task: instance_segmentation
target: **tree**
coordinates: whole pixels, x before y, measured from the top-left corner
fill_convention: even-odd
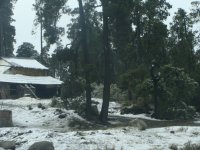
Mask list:
[[[196,23],[200,22],[200,2],[198,1],[193,1],[192,3],[191,1],[192,7],[192,9],[190,14],[194,22]]]
[[[166,46],[167,42],[168,33],[167,26],[163,23],[164,19],[165,21],[169,15],[169,10],[172,6],[165,0],[149,0],[145,2],[144,6],[145,12],[144,21],[143,42],[144,53],[143,55],[145,62],[147,65],[151,63],[152,60],[154,60],[161,65],[162,64],[166,64],[167,54]]]
[[[156,117],[162,119],[188,119],[194,117],[195,112],[193,108],[189,106],[193,103],[192,101],[194,98],[198,88],[199,84],[186,73],[185,73],[183,69],[169,65],[165,65],[160,68],[160,70],[161,74],[157,83],[157,95],[159,99],[158,104],[157,113]],[[153,81],[149,79],[146,79],[138,88],[137,94],[143,97],[148,97],[148,99],[152,99],[150,98],[153,97],[154,91]]]
[[[15,35],[15,27],[10,24],[15,20],[12,19],[13,11],[12,12],[13,7],[13,3],[17,1],[15,0],[1,0],[0,3],[0,56],[9,56],[13,55],[13,53],[14,47],[13,49],[13,44],[15,41],[14,37]]]
[[[67,0],[56,0],[58,1],[52,0],[36,0],[35,4],[33,5],[35,10],[36,10],[36,16],[35,23],[36,27],[39,23],[40,24],[41,38],[41,54],[40,52],[41,57],[41,61],[43,61],[44,63],[48,63],[46,62],[45,62],[45,58],[47,51],[52,44],[59,43],[60,39],[60,36],[64,34],[64,28],[60,27],[57,26],[58,20],[60,19],[62,12],[65,12],[66,10],[64,6],[66,4]],[[47,45],[44,48],[43,43],[43,36],[45,40]],[[53,15],[48,15],[51,14]],[[44,33],[43,31],[44,29]]]
[[[107,122],[108,118],[108,112],[110,97],[110,93],[111,75],[110,73],[111,69],[111,52],[109,36],[109,28],[108,11],[108,0],[102,0],[101,3],[102,3],[103,17],[103,44],[105,61],[104,63],[105,67],[104,76],[104,82],[103,97],[103,101],[102,108],[100,114],[100,119],[103,123]]]
[[[87,29],[85,19],[85,14],[83,8],[82,0],[78,0],[79,6],[80,21],[81,31],[81,45],[83,50],[84,56],[84,65],[85,69],[84,67],[85,76],[86,88],[85,87],[86,91],[86,114],[87,118],[90,118],[91,114],[91,85],[89,77],[89,73],[90,71],[88,67],[90,63],[89,60],[88,46],[87,39]]]
[[[21,57],[34,58],[38,58],[39,55],[38,52],[37,52],[32,44],[27,42],[24,42],[23,44],[19,46],[16,52],[17,53],[16,57]]]
[[[85,79],[86,101],[86,113],[88,117],[90,115],[91,99],[91,90],[90,83],[95,80],[96,77],[101,76],[97,73],[99,66],[99,59],[95,59],[100,57],[102,50],[102,46],[98,46],[101,40],[99,40],[101,35],[101,26],[99,26],[99,14],[95,9],[94,5],[96,4],[96,0],[92,0],[86,1],[78,0],[79,7],[72,10],[68,11],[68,7],[66,5],[66,0],[51,1],[47,0],[37,0],[35,5],[35,9],[37,12],[37,20],[39,23],[42,19],[44,32],[44,36],[48,45],[55,43],[59,43],[59,38],[62,33],[62,28],[57,27],[57,23],[60,18],[64,13],[69,12],[77,17],[72,19],[72,23],[68,25],[69,29],[67,33],[68,33],[68,37],[71,41],[71,45],[67,48],[63,49],[67,55],[72,58],[67,58],[66,61],[61,62],[68,65],[70,69],[70,75],[71,79],[81,78],[80,77]],[[50,11],[53,15],[54,16],[48,16]],[[61,51],[55,52],[57,56]],[[65,56],[62,57],[65,59]]]
[[[179,9],[177,13],[176,11],[174,18],[173,19],[173,23],[171,23],[170,32],[171,35],[170,40],[170,53],[171,61],[173,65],[182,68],[184,68],[186,72],[191,73],[194,71],[195,65],[195,58],[194,47],[196,43],[195,36],[195,32],[193,32],[193,23],[189,15],[183,9]]]

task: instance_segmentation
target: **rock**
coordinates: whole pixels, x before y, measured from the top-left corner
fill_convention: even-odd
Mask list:
[[[12,127],[13,126],[12,119],[12,111],[8,110],[0,110],[0,127]]]
[[[16,150],[15,149],[15,142],[13,141],[0,141],[0,147],[6,149]]]
[[[42,142],[37,142],[31,145],[29,149],[27,150],[54,150],[54,147],[52,142],[44,141],[40,141]]]
[[[146,122],[140,119],[136,119],[134,120],[129,122],[129,125],[135,126],[136,127],[140,130],[146,130],[148,126],[147,126]]]
[[[178,146],[175,144],[173,144],[169,146],[169,149],[174,150],[178,150]]]
[[[65,114],[61,114],[57,117],[61,119],[66,118],[67,115]]]
[[[170,131],[171,134],[175,134],[175,131]]]

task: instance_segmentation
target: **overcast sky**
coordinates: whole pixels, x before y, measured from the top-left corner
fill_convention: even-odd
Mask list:
[[[14,10],[14,14],[13,19],[14,17],[15,21],[13,24],[15,26],[16,30],[16,37],[15,50],[16,50],[18,46],[22,44],[24,42],[29,42],[33,44],[38,52],[40,49],[40,43],[39,28],[34,27],[33,22],[33,21],[35,17],[35,13],[32,6],[35,0],[18,0],[15,6]],[[174,14],[175,10],[176,12],[178,8],[182,8],[186,10],[187,11],[189,11],[191,7],[191,5],[190,3],[194,0],[166,0],[173,6],[171,10],[170,9],[171,14]],[[74,7],[77,5],[77,1],[75,0],[69,0],[68,3],[68,5]],[[69,22],[70,18],[68,17],[64,18],[63,18],[60,24],[64,26],[66,25],[66,22]],[[36,32],[36,34],[32,34],[32,31]],[[171,18],[169,18],[168,21],[169,23],[171,20]]]

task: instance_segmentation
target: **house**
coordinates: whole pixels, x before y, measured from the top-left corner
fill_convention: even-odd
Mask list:
[[[50,76],[48,76],[48,68],[43,65],[36,60],[35,59],[25,58],[11,58],[1,57],[0,60],[0,99],[11,98],[18,98],[24,96],[25,94],[29,94],[35,97],[42,98],[49,98],[54,96],[58,96],[60,92],[60,87],[62,83],[63,82]]]

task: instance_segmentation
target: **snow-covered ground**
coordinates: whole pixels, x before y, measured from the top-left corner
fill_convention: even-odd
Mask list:
[[[62,119],[58,118],[59,114],[56,108],[51,108],[49,104],[52,102],[49,100],[38,100],[31,98],[26,97],[16,100],[0,100],[0,109],[7,109],[12,110],[13,116],[13,122],[15,127],[9,128],[0,128],[0,140],[14,140],[17,144],[17,150],[27,150],[29,146],[35,142],[46,140],[45,141],[52,141],[56,150],[102,150],[106,149],[125,150],[153,150],[157,149],[162,150],[167,150],[173,144],[178,145],[176,146],[181,147],[186,143],[190,141],[193,143],[200,143],[200,127],[186,127],[182,126],[174,127],[168,127],[148,129],[141,131],[135,127],[131,126],[110,128],[105,130],[90,130],[86,131],[80,130],[73,130],[69,125],[70,120],[73,118],[83,119],[71,110],[64,110],[61,112],[67,116]],[[115,103],[111,103],[110,106],[111,107],[110,111],[115,115],[120,115],[118,109],[120,105]],[[151,119],[144,115],[130,115],[127,117],[136,118],[140,118]],[[47,108],[43,110],[37,107],[37,103],[41,103]],[[33,109],[29,111],[28,106],[31,105]],[[95,100],[100,102],[99,98]]]

